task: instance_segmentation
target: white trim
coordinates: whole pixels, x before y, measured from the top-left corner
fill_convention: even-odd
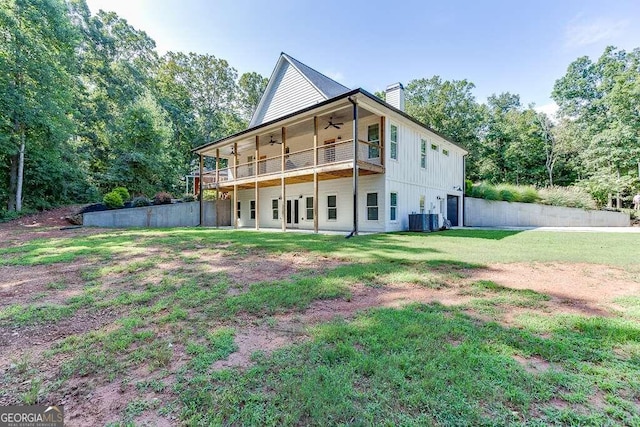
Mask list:
[[[398,223],[398,192],[396,191],[390,191],[389,194],[389,219],[390,223],[394,223],[392,224]],[[392,203],[392,194],[396,194],[396,204],[394,205],[390,204]],[[392,219],[391,210],[394,209],[395,207],[395,219]]]
[[[337,193],[327,193],[325,196],[327,201],[326,212],[326,221],[329,222],[337,222],[338,218],[338,198]],[[330,219],[329,216],[329,209],[335,209],[336,213],[336,218],[334,219]],[[335,197],[335,207],[330,207],[329,204],[329,197]]]
[[[310,208],[307,207],[306,202],[307,204],[307,199],[310,198],[313,200],[313,195],[303,195],[304,205],[305,214],[305,218],[301,221],[309,222],[313,222],[314,220],[313,218],[309,219],[307,216],[309,209],[313,214],[313,201],[312,203],[312,207]]]
[[[391,122],[390,121],[389,128],[389,159],[397,162],[399,157],[399,126]],[[396,158],[392,157],[392,152],[391,147],[394,142],[396,146]],[[392,139],[392,128],[395,127],[396,129],[396,140],[395,143]]]
[[[380,221],[380,213],[379,192],[376,188],[376,190],[370,191],[365,191],[365,196],[366,220],[368,221],[375,222]],[[370,194],[375,194],[376,196],[376,205],[371,205],[371,207],[368,203],[368,199]],[[369,209],[371,208],[375,208],[376,210],[376,218],[374,219],[369,219]]]

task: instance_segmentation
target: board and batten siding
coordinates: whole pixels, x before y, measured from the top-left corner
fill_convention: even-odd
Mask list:
[[[390,206],[390,193],[397,192],[397,220],[392,222],[388,218],[385,226],[387,231],[408,230],[408,215],[412,213],[420,213],[420,199],[423,195],[425,199],[424,213],[440,213],[440,224],[447,215],[446,195],[460,196],[458,209],[460,224],[462,217],[461,211],[463,192],[454,189],[454,187],[464,188],[464,151],[460,148],[441,137],[405,119],[399,118],[395,119],[386,117],[385,138],[386,143],[385,154],[386,183],[385,187],[386,217],[389,218]],[[391,130],[392,124],[398,127],[398,138],[397,161],[390,158]],[[421,139],[426,140],[426,168],[421,167]],[[437,150],[432,149],[431,144],[437,145]],[[443,154],[443,149],[448,151],[448,155]]]
[[[352,192],[352,178],[347,178],[319,181],[318,202],[318,211],[319,229],[324,230],[341,231],[348,232],[352,230],[353,223]],[[359,230],[365,232],[385,232],[385,216],[384,177],[380,175],[372,175],[370,176],[361,176],[359,180],[359,196],[358,200],[359,214]],[[260,228],[281,228],[281,220],[286,204],[280,200],[281,192],[280,185],[259,189],[259,198],[260,213],[258,211]],[[290,184],[286,186],[286,200],[299,199],[300,221],[296,228],[302,229],[313,230],[313,219],[306,219],[306,198],[313,196],[313,183]],[[250,201],[255,199],[255,189],[239,190],[238,196],[241,206],[241,216],[238,223],[239,227],[255,227],[255,220],[250,220]],[[367,220],[366,196],[368,192],[377,192],[379,213],[378,220]],[[328,220],[328,209],[327,200],[329,195],[335,195],[337,202],[337,220]],[[272,216],[272,200],[278,200],[278,213],[279,219],[274,220]]]
[[[324,96],[297,70],[286,61],[282,67],[274,78],[272,84],[275,90],[270,92],[264,100],[258,115],[252,121],[252,125],[261,124],[299,110],[310,106],[325,100]]]

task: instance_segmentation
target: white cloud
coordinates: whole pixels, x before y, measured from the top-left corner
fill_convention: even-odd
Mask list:
[[[556,119],[556,115],[559,109],[559,107],[556,103],[552,101],[550,103],[539,106],[534,107],[535,111],[544,113],[550,118],[553,120]]]
[[[627,19],[620,19],[600,18],[589,21],[578,17],[569,23],[565,31],[565,40],[564,45],[568,48],[574,48],[586,46],[602,42],[608,43],[622,35],[631,22]]]

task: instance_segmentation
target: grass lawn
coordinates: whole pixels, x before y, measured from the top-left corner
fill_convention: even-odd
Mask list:
[[[346,239],[341,236],[192,229],[113,231],[101,233],[71,232],[47,239],[27,239],[0,247],[0,275],[4,278],[0,294],[0,404],[64,403],[69,425],[149,425],[162,424],[217,425],[508,425],[640,425],[640,271],[636,234],[526,232],[458,230],[429,234],[379,234]]]

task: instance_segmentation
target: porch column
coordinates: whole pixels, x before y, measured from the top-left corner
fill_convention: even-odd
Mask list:
[[[281,149],[281,187],[282,209],[282,220],[281,227],[283,232],[286,231],[286,222],[287,218],[286,201],[285,176],[284,178],[286,163],[285,155],[286,151],[286,128],[282,126],[281,131],[281,136],[282,140]]]
[[[349,98],[353,105],[353,232],[352,230],[353,235],[358,235],[358,108],[357,101],[353,98]]]
[[[216,149],[216,170],[215,181],[216,187],[215,200],[215,212],[216,216],[215,225],[217,229],[219,226],[219,210],[220,200],[219,183],[220,175],[219,171],[220,167],[219,154],[220,149]]]
[[[317,116],[314,116],[314,132],[313,136],[314,152],[313,150],[314,155],[313,192],[313,199],[314,231],[316,233],[318,233],[318,178],[317,170],[318,162],[318,121]],[[306,210],[306,204],[305,207]]]
[[[255,206],[255,229],[259,231],[259,216],[260,212],[259,197],[259,189],[258,178],[259,168],[258,170],[259,164],[259,136],[256,134],[255,141],[254,169],[255,185],[255,202],[254,200]]]
[[[238,193],[237,195],[238,188],[237,184],[234,184],[233,191],[233,202],[232,206],[233,212],[233,219],[234,229],[238,229],[238,209],[237,211]],[[234,151],[234,155],[233,159],[234,167],[233,166],[234,174],[234,182],[237,181],[238,176],[237,175],[238,154],[237,153],[237,143],[233,144]]]
[[[385,135],[386,137],[385,130],[385,118],[383,115],[380,119],[379,139],[380,151],[380,158],[381,166],[384,166],[385,162],[385,150],[386,140]]]
[[[203,214],[204,210],[203,197],[203,175],[204,165],[203,156],[201,153],[199,156],[199,194],[200,198],[199,213],[199,225],[202,226],[203,224]]]

